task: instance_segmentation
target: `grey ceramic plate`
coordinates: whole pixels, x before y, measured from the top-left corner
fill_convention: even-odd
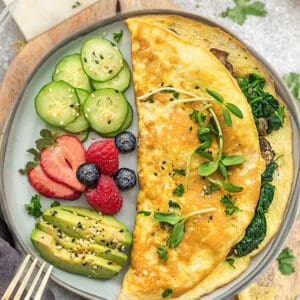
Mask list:
[[[177,11],[163,10],[132,12],[107,19],[81,31],[71,36],[53,50],[36,69],[22,92],[18,98],[6,125],[1,150],[0,168],[1,172],[1,189],[2,197],[1,206],[10,228],[23,250],[37,256],[29,238],[30,233],[34,225],[34,220],[25,213],[24,206],[35,192],[29,184],[26,177],[21,175],[17,172],[31,157],[25,150],[35,145],[34,141],[38,138],[40,130],[44,127],[44,123],[39,119],[34,111],[33,100],[42,85],[51,80],[51,74],[57,61],[64,56],[71,53],[79,52],[83,41],[93,35],[103,35],[112,40],[112,33],[123,29],[124,34],[119,47],[130,64],[130,37],[129,32],[123,20],[131,16],[150,13],[176,14],[211,25],[218,26],[207,19],[194,15]],[[282,225],[276,236],[264,250],[252,260],[250,267],[240,277],[223,287],[202,298],[204,299],[225,299],[235,294],[256,278],[269,265],[279,252],[292,226],[296,215],[300,183],[300,178],[295,177],[294,186]],[[116,299],[120,290],[122,279],[127,268],[113,279],[104,281],[95,280],[68,273],[55,268],[52,275],[54,281],[78,294],[91,299]],[[289,109],[293,125],[294,139],[294,149],[299,149],[299,121],[296,107],[282,80],[264,60],[252,51],[255,56],[264,64],[275,82],[278,94],[283,98]],[[138,191],[137,187],[123,194],[124,205],[117,217],[127,225],[132,231],[135,216],[136,198]],[[136,153],[120,155],[120,166],[129,166],[136,169]],[[133,89],[132,85],[125,95],[134,107]],[[299,153],[294,150],[295,174],[298,174],[299,158]],[[136,114],[134,114],[133,126],[129,129],[137,134],[137,125]],[[71,204],[87,206],[83,197]],[[51,201],[43,196],[42,203],[44,208],[48,207]],[[97,136],[91,132],[90,139],[84,144],[88,146],[91,142],[91,136]],[[60,201],[64,204],[69,204],[69,201]]]

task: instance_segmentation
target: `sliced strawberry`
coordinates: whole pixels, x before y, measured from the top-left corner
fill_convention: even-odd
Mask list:
[[[41,154],[41,159],[40,163],[44,171],[48,177],[57,182],[66,185],[75,190],[80,191],[84,191],[86,187],[77,180],[76,173],[77,168],[83,163],[85,162],[85,151],[83,147],[81,142],[75,137],[67,135],[64,135],[57,138],[54,145],[43,150]]]
[[[74,200],[79,198],[81,194],[81,193],[62,184],[56,182],[50,179],[44,172],[40,165],[38,165],[31,169],[28,173],[28,178],[30,183],[34,189],[35,189],[41,194],[47,197],[54,198],[56,198],[68,200]]]

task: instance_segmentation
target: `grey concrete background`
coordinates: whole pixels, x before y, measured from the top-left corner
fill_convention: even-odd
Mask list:
[[[242,27],[228,18],[222,18],[220,15],[228,6],[233,7],[233,0],[172,0],[176,3],[180,5],[190,12],[207,17],[229,29],[244,41],[250,45],[270,63],[277,72],[281,75],[291,72],[300,72],[300,0],[277,0],[261,1],[266,3],[267,16],[263,17],[256,17],[250,16]],[[1,82],[10,63],[16,54],[14,46],[16,40],[24,40],[24,37],[12,18],[9,18],[0,34],[0,82]],[[56,299],[75,300],[83,299],[59,287],[50,281],[49,285]],[[0,13],[4,7],[3,1],[0,0]]]

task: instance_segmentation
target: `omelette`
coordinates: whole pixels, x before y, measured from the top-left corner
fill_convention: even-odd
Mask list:
[[[130,267],[124,279],[119,299],[161,299],[167,297],[174,299],[196,299],[229,282],[240,275],[249,265],[251,256],[264,247],[276,232],[280,224],[288,198],[292,181],[291,140],[290,120],[285,112],[285,126],[267,135],[267,147],[271,145],[285,167],[277,169],[273,181],[276,188],[274,199],[266,214],[267,234],[256,250],[235,260],[233,268],[226,259],[236,245],[242,240],[249,225],[255,216],[262,185],[261,175],[270,161],[266,161],[271,149],[262,148],[262,142],[249,103],[235,78],[244,78],[255,71],[266,80],[265,90],[277,97],[271,80],[263,68],[247,50],[230,36],[218,29],[176,16],[144,16],[126,20],[132,36],[132,63],[139,131],[138,170],[140,189],[138,199]],[[201,130],[195,121],[195,112],[202,116],[198,121],[218,134],[210,141],[210,149],[195,156],[195,149],[199,149],[199,134]],[[219,159],[220,149],[222,157],[243,157],[239,164],[227,166],[225,175],[221,167],[208,175],[207,168],[214,166],[214,161]],[[179,217],[178,223],[159,222],[159,216]],[[228,117],[232,111],[223,112],[229,107],[235,107],[235,113]],[[227,190],[227,184],[240,189]],[[203,143],[200,135],[200,149]]]

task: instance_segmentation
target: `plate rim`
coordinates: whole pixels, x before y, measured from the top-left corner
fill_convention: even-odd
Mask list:
[[[7,208],[7,201],[4,189],[4,180],[3,176],[4,168],[4,160],[9,136],[14,118],[24,93],[28,85],[37,71],[46,61],[51,56],[58,50],[69,43],[73,40],[107,25],[133,17],[144,15],[157,15],[161,14],[168,15],[176,15],[219,28],[233,37],[245,47],[263,66],[274,82],[276,90],[288,108],[291,117],[293,142],[293,156],[295,156],[295,138],[300,136],[300,117],[298,113],[295,101],[286,86],[283,80],[270,64],[254,49],[225,27],[210,19],[201,15],[175,9],[138,9],[108,17],[75,31],[63,39],[57,44],[45,55],[42,58],[34,68],[26,80],[20,92],[17,97],[2,129],[2,139],[0,139],[0,195],[1,199],[0,204],[2,213],[16,244],[23,253],[29,253],[35,258],[35,254],[26,247],[17,231]],[[220,298],[214,299],[224,299],[233,296],[254,281],[272,263],[283,246],[295,222],[300,198],[300,177],[296,176],[298,168],[294,163],[293,185],[290,192],[289,199],[284,215],[282,223],[276,234],[265,248],[272,244],[272,249],[264,256],[263,261],[260,266],[253,271],[244,279],[236,283],[234,287]],[[108,300],[108,299],[85,292],[64,282],[51,273],[51,278],[54,282],[72,292],[88,299],[97,299]],[[238,277],[230,282],[231,283],[238,281]],[[209,296],[211,293],[204,296]]]

